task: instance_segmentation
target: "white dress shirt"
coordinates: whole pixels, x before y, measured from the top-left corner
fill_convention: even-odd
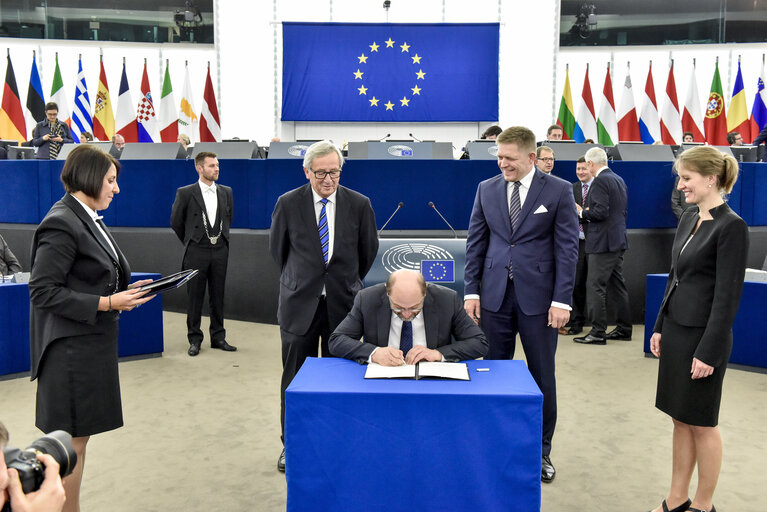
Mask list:
[[[210,235],[214,235],[217,233],[217,229],[214,225],[217,219],[216,217],[217,213],[217,191],[215,182],[209,186],[200,180],[198,182],[200,187],[205,206],[208,221],[207,223]]]
[[[424,316],[424,312],[422,311],[411,320],[413,335],[413,347],[418,346],[422,346],[427,347]],[[391,316],[390,327],[388,341],[388,346],[396,349],[400,349],[400,343],[403,320],[392,311]],[[379,347],[377,347],[371,354],[368,359],[368,363],[372,362],[372,356]],[[445,361],[444,354],[441,361]]]
[[[103,218],[97,214],[97,212],[92,209],[87,205],[75,196],[70,194],[84,209],[92,219],[95,226],[102,235],[110,249],[114,257],[115,261],[119,261],[117,253],[109,238],[101,226],[96,220]]]

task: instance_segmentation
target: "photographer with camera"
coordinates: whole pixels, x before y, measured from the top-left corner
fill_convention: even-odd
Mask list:
[[[51,455],[38,453],[36,457],[45,466],[44,479],[39,489],[26,495],[23,490],[17,469],[6,469],[5,448],[9,438],[7,429],[0,421],[0,452],[4,452],[0,459],[0,510],[15,512],[58,512],[62,510],[65,500],[65,493],[59,472],[61,467]]]

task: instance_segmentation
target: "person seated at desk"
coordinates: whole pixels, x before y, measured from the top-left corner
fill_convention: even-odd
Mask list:
[[[497,125],[492,125],[485,130],[482,134],[480,138],[483,140],[495,140],[499,134],[503,131],[501,127]]]
[[[332,355],[357,361],[362,364],[372,362],[386,366],[396,366],[404,364],[414,364],[420,361],[446,361],[451,362],[482,357],[488,352],[488,341],[482,330],[472,321],[464,310],[462,300],[455,291],[436,284],[426,284],[423,275],[415,271],[403,269],[392,272],[386,282],[358,291],[352,309],[332,334],[329,341],[329,350]]]
[[[727,141],[729,145],[734,146],[743,146],[743,139],[741,133],[734,131],[727,134]]]
[[[21,272],[22,268],[18,260],[10,249],[3,237],[0,234],[0,276],[13,274],[17,272]]]
[[[85,131],[80,133],[79,138],[80,143],[86,144],[85,143],[93,142],[94,138],[92,134],[89,132]]]

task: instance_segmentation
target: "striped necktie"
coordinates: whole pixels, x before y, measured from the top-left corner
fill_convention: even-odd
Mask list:
[[[589,187],[589,185],[585,183],[582,186],[582,206],[585,206],[586,199]],[[584,233],[583,225],[579,221],[579,232]]]
[[[318,229],[325,267],[327,267],[328,263],[329,237],[329,230],[326,212],[326,206],[328,202],[328,198],[324,198],[319,201],[322,203],[318,225]]]
[[[518,181],[513,182],[509,211],[509,216],[512,236],[516,228],[521,211],[521,204],[519,190],[521,183]],[[510,260],[508,267],[509,280],[513,278],[512,263]]]

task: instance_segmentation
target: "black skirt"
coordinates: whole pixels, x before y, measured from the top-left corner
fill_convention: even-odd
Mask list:
[[[36,415],[36,426],[44,432],[61,429],[68,432],[74,437],[87,436],[119,428],[123,425],[118,366],[117,339],[118,325],[116,321],[108,327],[111,332],[100,334],[59,339],[51,343],[45,350],[38,376]]]
[[[661,346],[656,396],[656,407],[678,421],[691,425],[712,427],[717,425],[721,399],[722,387],[726,366],[716,367],[712,375],[706,378],[693,380],[691,376],[692,359],[705,328],[683,326],[673,321],[669,316],[665,316],[662,325]],[[730,330],[729,337],[733,337]]]

